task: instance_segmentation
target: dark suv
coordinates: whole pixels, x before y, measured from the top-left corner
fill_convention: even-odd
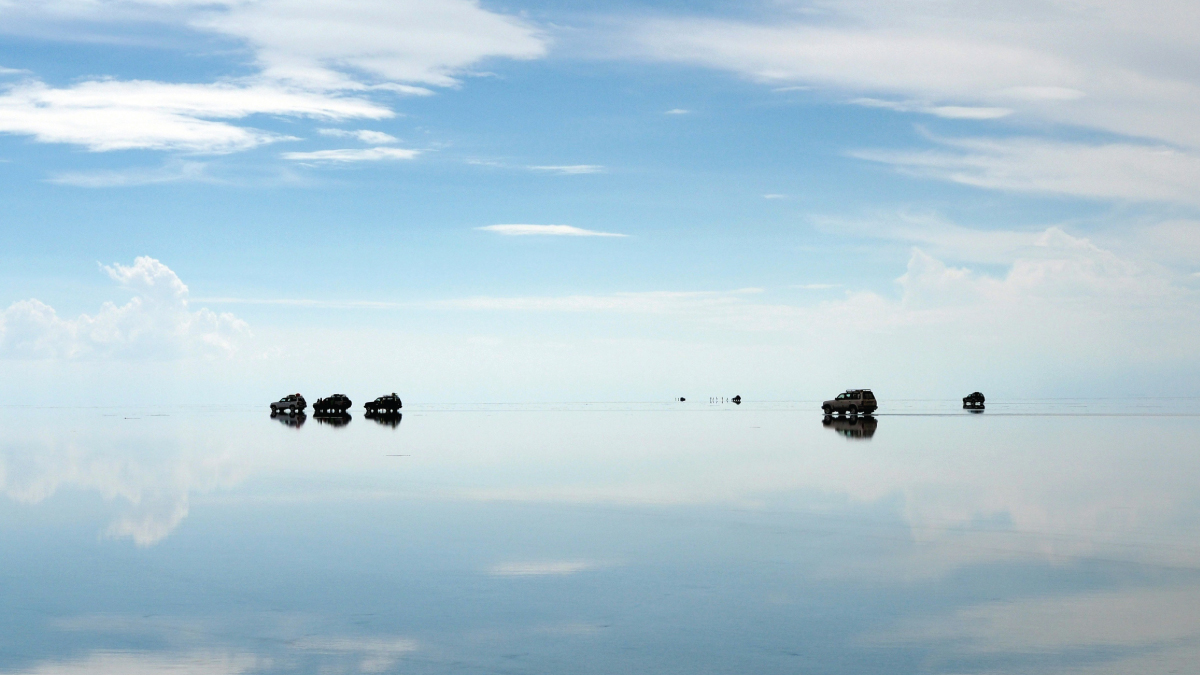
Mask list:
[[[352,403],[350,399],[343,394],[334,394],[328,397],[318,399],[313,405],[314,412],[319,413],[334,413],[339,414],[344,413],[351,407]]]
[[[838,395],[835,399],[825,401],[822,406],[823,412],[827,415],[832,415],[836,413],[843,413],[851,415],[864,414],[872,414],[877,408],[877,402],[872,392],[867,389],[852,389]]]

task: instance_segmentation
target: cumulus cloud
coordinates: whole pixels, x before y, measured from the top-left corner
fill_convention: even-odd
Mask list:
[[[159,428],[121,427],[119,434],[92,434],[93,438],[104,439],[81,446],[71,439],[52,435],[28,436],[13,432],[0,447],[0,491],[13,501],[24,504],[39,504],[66,488],[93,491],[104,498],[125,505],[104,531],[107,536],[131,540],[139,546],[151,546],[167,536],[190,514],[190,495],[232,488],[250,473],[245,457],[227,447],[212,445],[213,439],[197,439],[198,447],[181,446],[179,439],[159,436]]]
[[[476,228],[482,231],[494,232],[505,236],[563,236],[606,237],[625,237],[629,235],[596,231],[565,225],[504,224],[498,224]]]
[[[191,356],[228,356],[249,333],[248,324],[229,313],[216,313],[206,308],[192,310],[189,305],[188,289],[173,271],[154,258],[139,256],[131,267],[118,264],[103,267],[104,271],[123,288],[136,295],[121,307],[108,301],[94,316],[85,314],[75,319],[62,319],[51,306],[35,299],[15,302],[0,314],[0,355],[10,358],[58,359],[99,358],[179,358]]]
[[[282,155],[285,159],[313,163],[346,163],[391,160],[405,160],[414,159],[420,152],[419,150],[382,147],[359,149],[337,149],[302,152],[287,152]]]

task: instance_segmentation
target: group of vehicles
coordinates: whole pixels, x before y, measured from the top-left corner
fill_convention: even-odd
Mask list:
[[[850,389],[832,399],[823,402],[822,409],[826,416],[841,415],[852,417],[860,415],[871,415],[878,407],[877,400],[870,389]],[[963,408],[975,411],[984,410],[985,396],[980,392],[976,391],[963,398]]]
[[[318,418],[327,417],[348,417],[350,408],[355,403],[345,394],[333,394],[318,400],[312,406],[312,411]],[[368,418],[375,416],[388,416],[388,414],[400,414],[401,403],[400,397],[393,392],[384,395],[375,400],[366,402],[364,406]],[[287,414],[294,416],[303,415],[308,403],[301,394],[289,394],[281,399],[271,403],[271,416],[278,414]]]

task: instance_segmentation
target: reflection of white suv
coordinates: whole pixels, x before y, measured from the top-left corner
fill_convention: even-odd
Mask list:
[[[877,408],[877,403],[872,391],[864,389],[852,389],[838,395],[835,399],[825,401],[822,406],[823,411],[827,416],[836,413],[844,413],[852,415],[873,413]]]
[[[305,400],[301,394],[295,393],[284,397],[278,401],[270,404],[272,413],[281,412],[286,410],[292,413],[298,413],[303,411],[307,405]]]

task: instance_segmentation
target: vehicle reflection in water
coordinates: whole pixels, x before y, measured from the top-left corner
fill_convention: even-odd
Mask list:
[[[339,413],[333,413],[313,414],[318,423],[337,427],[341,427],[349,424],[353,417],[348,413],[343,412]]]
[[[859,440],[870,439],[875,433],[878,423],[874,416],[867,415],[865,416],[825,416],[823,420],[823,426],[838,432],[848,439]]]
[[[367,411],[364,416],[368,419],[372,420],[379,424],[395,428],[400,425],[402,418],[402,413],[374,412]]]
[[[307,419],[307,415],[303,412],[295,413],[272,412],[270,416],[286,426],[298,428],[302,426]]]

